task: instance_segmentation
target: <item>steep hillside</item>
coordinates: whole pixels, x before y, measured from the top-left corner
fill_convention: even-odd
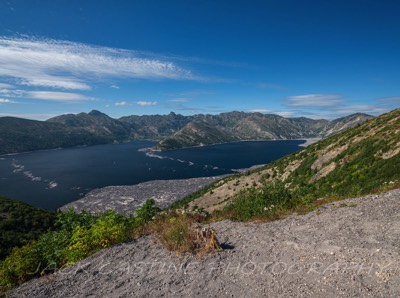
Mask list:
[[[227,142],[237,140],[259,140],[282,139],[321,138],[343,131],[362,123],[372,117],[365,114],[356,114],[330,121],[324,120],[316,120],[305,118],[286,118],[276,115],[267,115],[259,113],[253,113],[233,112],[216,115],[198,115],[194,116],[195,121],[189,123],[175,134],[160,141],[158,148],[165,150],[178,148]]]
[[[318,199],[361,195],[387,188],[397,184],[400,177],[400,110],[398,109],[370,120],[361,125],[342,133],[332,136],[293,154],[272,163],[254,172],[239,176],[227,178],[217,183],[205,193],[191,202],[191,206],[196,206],[212,211],[223,209],[233,217],[246,218],[279,212],[280,209],[294,208],[299,205],[314,205]],[[248,215],[243,215],[244,209],[248,211]],[[334,123],[333,127],[337,127],[339,123]]]
[[[121,141],[133,138],[134,133],[133,128],[126,124],[122,122],[112,118],[105,114],[95,110],[88,113],[70,114],[58,116],[47,120],[47,122],[64,124],[66,126],[72,128],[79,128],[87,131],[97,136],[102,137],[109,140],[109,142],[117,141]]]
[[[118,120],[123,123],[134,129],[133,133],[135,138],[150,139],[161,139],[169,136],[173,134],[181,129],[192,120],[192,117],[180,115],[172,112],[167,115],[145,115],[141,116],[133,115],[120,118]]]
[[[62,147],[68,147],[82,145],[92,145],[106,143],[109,141],[108,139],[94,134],[82,129],[76,128],[71,128],[59,123],[54,123],[10,117],[0,117],[0,155],[4,154],[37,150],[44,149],[50,149]]]
[[[220,126],[213,126],[206,122],[190,122],[186,126],[176,133],[171,137],[166,138],[160,142],[160,147],[163,149],[170,149],[184,147],[192,147],[190,146],[221,143],[238,140],[241,140],[240,137],[236,136]]]

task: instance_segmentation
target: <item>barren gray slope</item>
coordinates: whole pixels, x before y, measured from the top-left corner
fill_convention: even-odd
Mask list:
[[[395,190],[384,194],[343,201],[327,205],[314,212],[300,216],[294,215],[282,220],[263,224],[248,224],[226,221],[212,224],[217,230],[221,241],[225,240],[235,248],[199,260],[191,256],[179,257],[163,249],[156,239],[149,237],[142,238],[137,241],[113,247],[102,251],[58,273],[27,283],[18,289],[12,297],[216,297],[358,297],[400,297],[400,190]]]
[[[117,212],[127,214],[132,213],[146,201],[146,199],[153,198],[157,206],[164,208],[169,206],[174,202],[179,200],[222,178],[226,175],[221,176],[205,177],[186,179],[164,180],[157,180],[140,183],[135,185],[115,186],[110,186],[90,191],[85,197],[62,206],[59,210],[64,211],[72,208],[78,212],[85,210],[92,213],[103,213],[109,210],[116,210]]]

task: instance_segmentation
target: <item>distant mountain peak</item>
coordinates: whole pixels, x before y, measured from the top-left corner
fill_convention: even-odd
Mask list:
[[[315,120],[307,118],[286,118],[276,115],[269,115],[258,113],[248,113],[235,111],[223,113],[217,115],[201,114],[186,116],[172,112],[167,115],[149,115],[137,116],[133,115],[115,119],[97,110],[93,110],[88,113],[70,114],[62,115],[51,118],[44,122],[35,121],[28,122],[24,119],[0,118],[0,153],[4,154],[42,149],[116,142],[131,140],[149,139],[161,141],[158,148],[165,149],[171,149],[195,146],[202,144],[211,144],[243,140],[298,139],[324,137],[341,132],[362,123],[372,117],[364,114],[358,113],[331,121],[325,120]],[[21,142],[21,135],[30,137],[31,142]],[[48,131],[53,131],[47,138],[43,139]],[[31,131],[34,126],[36,131]]]
[[[109,116],[97,110],[93,110],[89,112],[88,115],[95,116],[109,117]]]

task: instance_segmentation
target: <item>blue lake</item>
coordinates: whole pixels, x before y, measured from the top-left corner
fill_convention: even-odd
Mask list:
[[[306,141],[291,140],[289,141],[257,141],[239,142],[192,148],[181,149],[164,152],[146,152],[142,149],[154,146],[156,142],[144,141],[137,141],[128,143],[32,152],[12,155],[0,156],[0,195],[20,200],[35,206],[53,210],[67,203],[81,198],[90,190],[111,185],[131,185],[151,180],[170,179],[178,179],[211,176],[233,173],[235,169],[244,168],[259,164],[264,164],[301,149],[300,145]]]

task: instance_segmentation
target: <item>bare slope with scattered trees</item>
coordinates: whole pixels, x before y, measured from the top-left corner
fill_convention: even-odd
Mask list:
[[[332,136],[309,146],[305,149],[287,156],[253,172],[227,178],[213,185],[206,194],[203,194],[190,203],[210,211],[221,210],[232,218],[241,219],[279,213],[279,209],[293,208],[297,205],[302,206],[312,206],[316,200],[323,198],[339,198],[345,196],[354,196],[366,194],[380,189],[388,183],[400,180],[400,110],[398,109],[370,120],[346,132]],[[268,212],[264,212],[264,208],[270,208]]]

